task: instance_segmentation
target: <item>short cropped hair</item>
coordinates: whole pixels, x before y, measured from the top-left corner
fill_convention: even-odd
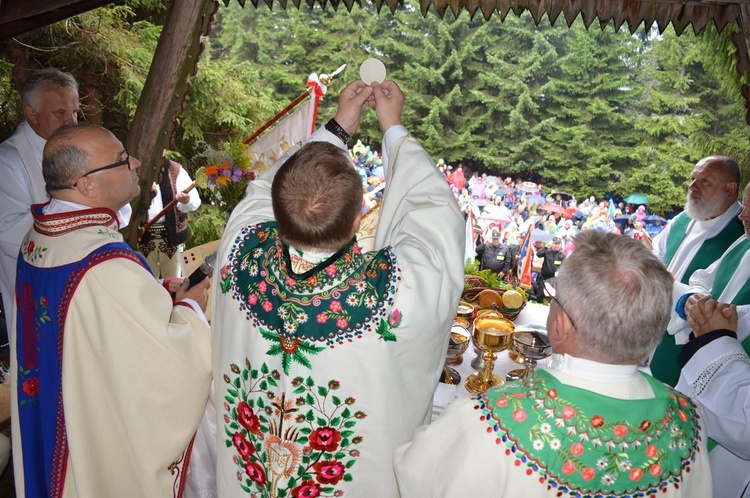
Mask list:
[[[78,85],[75,79],[72,75],[53,68],[37,70],[29,76],[25,81],[21,89],[21,102],[22,106],[30,105],[37,110],[39,106],[40,91],[45,84],[53,85],[57,87],[70,89],[78,91]]]
[[[292,155],[276,174],[272,186],[272,205],[282,241],[300,249],[339,250],[354,237],[353,223],[363,203],[363,187],[361,178],[355,170],[347,153],[340,148],[327,142],[310,142]]]
[[[672,299],[673,278],[666,268],[642,243],[626,237],[589,229],[574,238],[575,250],[562,264],[555,282],[556,296],[568,314],[583,342],[591,354],[590,359],[613,364],[638,364],[646,360],[660,341],[670,318]]]
[[[75,136],[84,128],[97,126],[89,123],[78,123],[61,127],[52,135],[45,145],[42,162],[42,171],[47,192],[70,188],[87,170],[90,159],[88,153],[82,148],[72,143]]]
[[[741,182],[741,174],[739,164],[733,159],[729,157],[725,156],[718,156],[718,158],[723,160],[724,168],[726,179],[728,183],[734,182],[738,184],[737,190],[739,190],[739,186]]]

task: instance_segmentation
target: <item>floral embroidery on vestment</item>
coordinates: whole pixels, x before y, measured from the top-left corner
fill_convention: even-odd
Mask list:
[[[395,255],[388,249],[363,254],[355,243],[349,245],[331,263],[319,265],[306,274],[298,275],[291,270],[274,221],[244,228],[234,242],[226,264],[220,268],[220,288],[223,293],[229,293],[239,304],[240,309],[258,331],[271,345],[266,354],[273,356],[281,355],[284,373],[288,374],[292,360],[310,369],[309,355],[316,355],[326,349],[352,342],[368,332],[375,332],[385,341],[397,341],[394,331],[402,321],[401,311],[392,307],[400,278]]]
[[[655,381],[648,380],[658,397],[644,400],[624,400],[607,397],[564,385],[547,372],[539,371],[524,382],[513,382],[477,395],[480,420],[488,424],[487,431],[504,450],[505,457],[515,458],[515,466],[525,466],[527,475],[538,474],[540,483],[546,483],[549,489],[555,488],[561,493],[580,498],[600,496],[636,497],[654,494],[671,486],[680,488],[683,474],[689,472],[698,451],[700,427],[695,405],[684,396]]]
[[[364,440],[354,430],[358,422],[367,417],[366,413],[355,410],[356,398],[339,394],[340,382],[334,379],[320,385],[310,376],[291,379],[291,392],[282,392],[280,397],[271,390],[279,387],[280,371],[270,369],[265,362],[257,369],[252,368],[248,359],[242,367],[236,364],[230,364],[231,374],[224,374],[223,379],[226,384],[223,420],[226,447],[235,449],[231,459],[236,466],[236,477],[241,488],[254,496],[287,497],[342,496],[341,483],[354,480],[351,471],[361,454],[356,447]]]

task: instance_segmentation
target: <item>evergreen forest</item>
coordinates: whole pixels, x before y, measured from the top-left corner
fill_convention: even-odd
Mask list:
[[[734,25],[719,35],[712,24],[698,36],[687,30],[678,37],[670,26],[662,33],[641,27],[633,34],[594,23],[587,30],[579,18],[569,29],[561,16],[553,26],[545,16],[537,26],[529,14],[471,18],[465,10],[456,17],[449,10],[442,19],[432,10],[423,18],[416,1],[408,0],[393,14],[385,8],[378,13],[368,1],[351,9],[292,8],[220,4],[181,118],[174,148],[190,168],[200,167],[197,151],[206,144],[214,146],[226,139],[243,139],[302,92],[309,73],[330,73],[343,63],[348,68],[332,82],[319,110],[318,123],[323,123],[333,115],[339,90],[358,75],[359,64],[368,57],[379,57],[407,95],[404,123],[433,156],[501,176],[537,175],[542,183],[579,196],[627,195],[636,192],[648,194],[650,211],[667,212],[684,205],[687,180],[695,162],[704,155],[719,153],[733,156],[750,172],[749,128],[745,121],[744,101],[738,89],[743,82],[735,70],[735,48],[729,41]],[[72,72],[81,84],[83,119],[102,124],[123,137],[135,109],[164,20],[168,0],[128,0],[124,4],[104,7],[3,42],[0,49],[0,140],[11,134],[19,119],[18,94],[14,89],[13,67],[56,67]],[[377,149],[381,135],[373,112],[366,115],[355,137]]]

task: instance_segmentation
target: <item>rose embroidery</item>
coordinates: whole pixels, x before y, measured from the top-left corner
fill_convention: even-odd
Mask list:
[[[306,480],[298,486],[293,489],[291,496],[295,498],[299,497],[302,498],[314,498],[320,496],[322,488],[319,484],[312,480]]]
[[[237,408],[239,423],[243,426],[249,431],[254,434],[258,433],[260,429],[259,421],[257,416],[249,406],[246,402],[240,402]]]
[[[38,382],[38,378],[31,378],[24,381],[22,385],[22,389],[26,395],[30,397],[34,397],[38,395],[38,389],[39,391]]]
[[[333,452],[336,451],[341,440],[341,435],[338,430],[327,426],[325,427],[317,428],[312,431],[309,437],[309,443],[312,448],[319,451]]]
[[[264,468],[259,464],[255,462],[250,462],[245,466],[245,470],[252,481],[260,485],[260,486],[264,486],[266,482],[266,478]]]
[[[313,468],[317,474],[317,481],[322,484],[328,484],[335,485],[343,478],[345,467],[340,462],[333,460],[324,460],[314,464]]]

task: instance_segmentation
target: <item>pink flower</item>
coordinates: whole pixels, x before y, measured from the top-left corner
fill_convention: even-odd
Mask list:
[[[316,478],[319,483],[324,484],[336,485],[344,476],[345,468],[341,463],[335,460],[324,460],[313,464],[313,468],[317,474]]]
[[[569,406],[564,406],[562,410],[562,417],[566,419],[570,419],[576,415],[576,410],[573,408]]]
[[[579,456],[584,453],[584,448],[582,444],[580,443],[573,443],[570,448],[570,451],[571,455],[575,456]]]
[[[247,403],[243,401],[237,406],[238,418],[239,423],[251,433],[256,434],[260,431],[260,422],[257,416]]]
[[[250,305],[254,305],[257,304],[258,298],[259,297],[255,294],[250,294],[247,299],[247,300]]]
[[[655,463],[650,466],[649,471],[650,474],[655,477],[659,476],[662,472],[662,468],[661,467],[658,463]]]
[[[640,480],[642,478],[643,474],[643,473],[642,469],[638,468],[633,468],[630,472],[629,476],[631,480],[636,481]]]
[[[344,318],[339,318],[338,320],[337,318],[336,325],[341,329],[345,329],[348,325],[348,321]]]
[[[263,467],[259,463],[251,462],[245,465],[245,470],[252,481],[257,483],[261,486],[265,486],[266,480],[265,472]]]
[[[505,397],[504,397],[497,400],[496,403],[497,406],[503,408],[501,407],[506,407],[508,404],[508,399]]]
[[[604,420],[602,416],[598,415],[594,415],[590,420],[591,425],[596,428],[600,427],[604,424]]]
[[[313,430],[309,437],[309,445],[314,449],[320,451],[334,452],[337,449],[342,437],[337,429],[330,427],[321,427]]]
[[[330,265],[325,269],[326,274],[330,277],[334,277],[336,274],[336,268],[334,264]]]
[[[594,468],[590,467],[586,467],[581,473],[581,475],[584,481],[588,481],[592,480],[595,476],[596,473]]]
[[[342,306],[340,302],[336,300],[332,300],[329,306],[330,310],[335,313],[342,311]]]
[[[273,308],[273,306],[270,301],[265,301],[262,306],[263,309],[267,312],[271,312]]]
[[[551,399],[557,398],[558,394],[556,390],[553,388],[552,388],[548,390],[547,394]]]
[[[646,449],[646,454],[649,458],[653,458],[657,456],[658,452],[658,451],[655,445],[649,445]]]
[[[687,421],[687,417],[688,418],[685,412],[681,409],[678,410],[678,415],[681,420],[683,421]]]
[[[222,280],[226,280],[228,276],[228,269],[229,265],[224,265],[220,270],[220,277]]]
[[[398,309],[394,309],[394,310],[389,317],[388,321],[390,326],[393,327],[397,327],[400,323],[402,319],[402,317],[401,313]]]
[[[526,412],[522,409],[518,409],[513,412],[512,418],[518,422],[522,422],[525,420],[527,416]]]
[[[288,286],[293,287],[295,286],[295,280],[291,277],[287,276],[286,278],[286,282]]]
[[[314,498],[319,497],[322,491],[322,487],[319,484],[312,480],[306,480],[292,490],[291,495],[292,498]]]
[[[322,324],[326,322],[328,318],[327,314],[325,312],[321,312],[323,313],[318,314],[316,318],[317,322]]]
[[[575,470],[575,466],[572,461],[568,461],[562,466],[561,471],[563,474],[568,475],[572,474]]]
[[[251,443],[243,436],[239,433],[235,433],[232,438],[232,442],[240,454],[240,455],[246,462],[250,457],[255,451],[255,450]]]
[[[628,429],[627,426],[623,425],[617,425],[613,430],[614,435],[617,437],[623,437],[628,433]]]
[[[265,281],[261,281],[258,285],[258,287],[259,291],[265,293],[267,290],[267,285]]]

